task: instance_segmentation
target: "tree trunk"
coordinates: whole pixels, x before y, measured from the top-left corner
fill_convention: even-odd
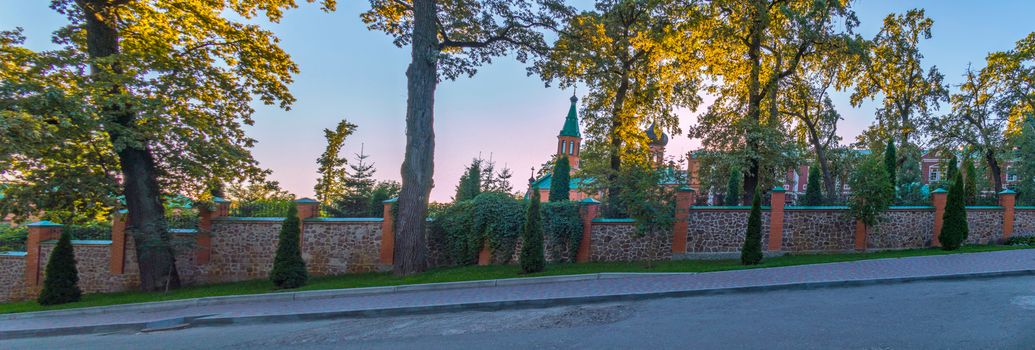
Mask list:
[[[437,83],[437,64],[438,48],[436,6],[436,0],[413,0],[414,25],[412,38],[411,63],[406,71],[408,91],[406,125],[407,142],[404,160],[401,170],[402,186],[398,202],[397,225],[394,256],[394,274],[399,275],[407,275],[427,270],[427,247],[425,233],[428,202],[433,183],[434,131],[434,95]]]
[[[155,291],[178,287],[180,283],[175,265],[175,257],[168,234],[158,181],[156,163],[146,140],[133,139],[122,130],[133,130],[136,116],[125,104],[112,103],[100,107],[118,127],[107,128],[107,132],[117,151],[123,176],[124,193],[128,215],[127,232],[131,233],[135,243],[140,274],[141,290]],[[118,29],[113,21],[117,18],[115,6],[106,1],[93,1],[81,0],[77,2],[85,17],[87,49],[90,59],[97,59],[119,54]],[[100,81],[110,84],[108,93],[113,100],[125,92],[125,88],[118,83]],[[91,65],[91,75],[104,80],[102,67]],[[121,70],[117,63],[109,68],[120,74]]]
[[[997,160],[993,151],[989,150],[985,152],[985,160],[988,166],[990,171],[990,175],[992,178],[996,193],[1002,192],[1003,188],[1002,169]]]
[[[605,216],[610,217],[619,217],[624,210],[621,210],[618,198],[621,192],[621,187],[617,184],[618,174],[621,168],[621,153],[622,139],[619,131],[623,125],[623,120],[624,100],[626,96],[628,88],[628,71],[624,71],[622,75],[620,84],[616,92],[615,99],[611,114],[612,122],[610,136],[610,170],[608,188],[608,204],[605,208]]]
[[[763,98],[760,84],[761,58],[761,42],[768,20],[766,5],[762,2],[756,1],[754,17],[749,33],[748,58],[750,65],[748,88],[748,106],[747,117],[753,122],[752,127],[761,127],[761,102]],[[759,141],[750,135],[755,133],[752,129],[748,134],[747,145],[751,153],[748,170],[744,174],[742,204],[751,205],[751,199],[757,190],[759,182],[760,162],[757,154],[760,148]]]

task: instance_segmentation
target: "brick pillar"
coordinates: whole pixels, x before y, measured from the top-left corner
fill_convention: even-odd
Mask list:
[[[214,226],[212,221],[217,218],[228,216],[229,212],[230,202],[227,200],[219,197],[215,197],[211,206],[203,205],[199,206],[199,220],[195,251],[196,257],[196,264],[206,264],[210,261],[212,250],[211,234]]]
[[[782,244],[783,225],[784,219],[785,194],[786,190],[782,187],[778,186],[771,190],[770,219],[770,230],[768,246],[768,250],[773,252],[781,250]]]
[[[581,218],[583,226],[583,230],[575,260],[577,262],[588,262],[590,259],[592,240],[592,222],[598,215],[600,202],[591,198],[587,198],[579,202],[582,206],[581,211]]]
[[[1006,189],[999,193],[999,200],[1000,204],[1003,208],[1003,234],[1002,239],[1004,242],[1012,235],[1014,223],[1016,192],[1009,189]]]
[[[319,215],[319,202],[309,198],[304,198],[293,201],[295,202],[297,209],[297,214],[300,224],[299,246],[302,247],[302,243],[304,242],[304,223],[306,219],[318,217]]]
[[[858,251],[867,251],[867,231],[868,227],[864,222],[860,220],[856,220],[855,237],[855,249]]]
[[[25,281],[27,287],[35,288],[40,285],[42,274],[46,265],[46,261],[41,261],[41,252],[40,243],[44,241],[60,239],[62,225],[46,221],[41,221],[32,224],[28,224],[28,235],[26,245],[26,249],[27,253],[26,258]]]
[[[395,217],[393,213],[393,209],[399,198],[393,198],[383,202],[383,211],[382,234],[380,253],[380,263],[384,265],[394,265],[394,227],[395,229],[394,222]]]
[[[478,266],[488,266],[491,262],[491,252],[488,241],[487,239],[483,244],[483,246],[478,255]]]
[[[940,247],[939,235],[943,226],[943,222],[947,200],[947,190],[940,188],[932,192],[932,204],[935,208],[934,226],[932,240],[932,246],[936,247]]]
[[[126,210],[120,210],[112,215],[112,222],[111,239],[112,243],[110,247],[111,252],[110,254],[109,271],[113,274],[123,274],[125,269],[126,232],[128,217]]]
[[[673,225],[672,240],[672,254],[685,254],[686,250],[690,210],[691,205],[694,201],[694,189],[685,186],[678,189],[676,195],[676,202],[675,221]]]

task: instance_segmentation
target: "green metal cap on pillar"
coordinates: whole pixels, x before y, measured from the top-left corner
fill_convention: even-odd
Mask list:
[[[999,192],[1000,195],[1015,194],[1017,194],[1018,193],[1010,189],[1004,189],[1003,191]]]
[[[384,204],[393,203],[399,202],[398,201],[398,197],[396,197],[386,200],[383,201]]]
[[[771,191],[771,192],[775,192],[782,193],[786,192],[786,190],[784,187],[780,186],[775,186]]]
[[[936,194],[947,193],[949,192],[945,189],[943,188],[939,188],[932,192],[932,193]]]
[[[688,186],[682,186],[678,188],[677,191],[682,192],[694,192],[696,191],[692,188]]]
[[[45,220],[36,222],[27,225],[25,226],[32,227],[64,227],[62,226],[64,225]]]

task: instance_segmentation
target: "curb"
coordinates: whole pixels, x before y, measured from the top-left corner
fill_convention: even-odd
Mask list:
[[[441,313],[465,311],[496,311],[506,309],[517,309],[551,307],[577,304],[644,300],[709,295],[748,293],[787,290],[804,290],[887,284],[896,284],[925,281],[963,280],[1035,275],[1035,269],[1022,270],[908,277],[793,283],[768,285],[720,288],[590,296],[448,304],[407,307],[321,312],[297,314],[262,315],[230,317],[213,315],[179,318],[174,320],[184,325],[177,327],[254,324],[322,320],[350,317],[377,317]],[[141,331],[157,324],[165,324],[173,320],[156,321],[116,324],[8,331],[0,331],[0,338],[5,339],[79,334],[102,333],[121,331]],[[602,273],[576,276],[586,276],[581,279],[567,279],[570,280],[586,280],[598,278],[621,278],[612,274]],[[475,281],[484,284],[491,281]]]
[[[162,311],[189,307],[259,302],[328,299],[341,297],[421,291],[442,290],[483,287],[509,286],[620,278],[672,275],[690,275],[696,273],[647,273],[599,273],[485,280],[431,283],[376,287],[370,287],[288,292],[277,292],[257,294],[220,296],[164,301],[102,306],[78,308],[74,309],[16,313],[0,315],[0,320],[18,320],[60,316],[91,315],[131,311]]]

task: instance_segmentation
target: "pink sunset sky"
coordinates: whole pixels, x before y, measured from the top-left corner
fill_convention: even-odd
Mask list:
[[[405,72],[409,57],[409,49],[395,47],[387,35],[367,30],[358,17],[369,5],[367,1],[340,1],[336,13],[323,13],[314,4],[302,4],[300,9],[289,11],[281,23],[268,25],[302,69],[291,88],[297,100],[289,112],[256,103],[255,124],[246,131],[259,142],[253,153],[263,166],[273,170],[272,178],[300,197],[312,196],[316,177],[316,160],[324,148],[323,129],[334,127],[343,117],[360,126],[357,132],[348,139],[345,150],[350,156],[363,146],[378,169],[377,178],[398,180],[404,150],[406,89]],[[556,137],[568,108],[570,92],[546,86],[537,76],[526,76],[525,65],[505,57],[482,69],[475,77],[441,83],[436,94],[436,122],[435,185],[432,201],[449,201],[465,165],[480,154],[484,159],[491,155],[499,167],[505,165],[513,169],[515,189],[523,188],[531,167],[540,165],[555,151]],[[862,0],[854,7],[862,23],[858,31],[867,38],[878,32],[883,18],[891,12],[903,12],[913,7],[926,8],[928,16],[935,20],[934,37],[922,44],[926,66],[937,65],[954,91],[968,62],[981,67],[988,52],[1009,49],[1032,30],[1030,14],[1035,12],[1035,2],[1018,0],[981,2],[942,0],[914,1]],[[50,33],[65,23],[65,18],[48,8],[49,1],[0,0],[0,30],[24,27],[28,46],[34,49],[51,48]],[[846,93],[837,93],[833,101],[844,118],[838,132],[849,142],[872,122],[877,102],[869,101],[859,108],[850,107]],[[685,135],[673,135],[666,154],[680,156],[700,145]],[[695,112],[683,111],[679,125],[684,129],[696,122]],[[577,0],[576,6],[592,2]]]

